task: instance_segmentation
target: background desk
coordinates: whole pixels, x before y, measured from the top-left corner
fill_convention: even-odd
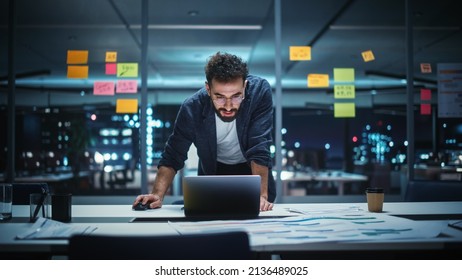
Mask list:
[[[451,257],[462,258],[462,231],[447,227],[439,237],[429,239],[385,240],[361,242],[323,242],[300,244],[277,244],[261,246],[252,246],[252,250],[266,257],[273,255],[281,255],[286,258],[297,258],[316,259],[329,258],[333,259],[352,258],[447,258]],[[72,223],[81,225],[90,224],[98,227],[94,234],[132,235],[179,235],[166,221],[170,220],[174,221],[183,219],[184,215],[180,205],[165,205],[161,209],[145,211],[132,211],[130,205],[73,205],[72,212],[73,216]],[[7,259],[36,258],[48,258],[54,255],[65,255],[67,248],[67,240],[15,240],[16,235],[25,231],[33,225],[28,222],[29,206],[13,206],[13,221],[0,223],[0,256]],[[385,203],[383,215],[395,215],[418,220],[424,223],[429,220],[451,220],[462,219],[462,202],[426,202],[422,203]],[[287,208],[294,208],[309,212],[343,208],[355,206],[366,210],[366,204],[343,204],[276,204],[273,211],[261,213],[261,217],[298,215],[287,211]],[[155,218],[158,222],[129,222],[134,218]]]
[[[347,173],[342,171],[331,171],[309,172],[302,172],[282,171],[281,175],[281,179],[283,183],[283,195],[289,195],[289,186],[288,186],[290,182],[304,182],[308,183],[313,182],[331,182],[337,187],[338,191],[338,195],[344,195],[344,183],[360,182],[367,181],[368,177],[364,175],[351,173]]]

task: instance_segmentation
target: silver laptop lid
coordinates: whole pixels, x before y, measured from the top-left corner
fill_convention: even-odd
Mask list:
[[[259,214],[261,177],[257,175],[217,175],[213,176],[187,176],[183,178],[183,186],[184,206],[185,216],[191,218],[206,218],[229,219],[235,219],[256,218]]]

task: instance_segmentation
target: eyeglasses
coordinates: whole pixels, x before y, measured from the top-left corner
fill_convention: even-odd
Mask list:
[[[222,96],[216,97],[211,99],[216,103],[214,104],[216,104],[220,106],[225,105],[228,99],[230,100],[233,105],[237,105],[241,103],[244,99],[244,95],[237,95],[229,98]]]

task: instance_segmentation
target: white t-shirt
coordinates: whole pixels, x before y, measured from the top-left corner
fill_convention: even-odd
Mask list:
[[[215,114],[216,120],[217,142],[217,161],[226,164],[236,164],[246,162],[246,160],[243,155],[240,146],[238,139],[236,127],[236,119],[231,122],[224,122]]]

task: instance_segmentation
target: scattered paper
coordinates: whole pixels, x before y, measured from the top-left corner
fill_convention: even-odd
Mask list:
[[[16,236],[16,239],[24,240],[33,239],[65,239],[70,237],[75,234],[90,234],[98,228],[94,226],[67,224],[55,221],[47,218],[39,217],[29,230],[23,233]]]
[[[238,231],[246,231],[249,235],[251,246],[257,246],[281,244],[298,244],[314,242],[366,241],[370,240],[409,239],[432,238],[438,236],[448,222],[424,222],[411,220],[378,213],[347,212],[330,213],[323,215],[303,215],[275,219],[271,218],[265,219],[218,221],[190,222],[173,222],[169,224],[181,234],[204,233]]]

